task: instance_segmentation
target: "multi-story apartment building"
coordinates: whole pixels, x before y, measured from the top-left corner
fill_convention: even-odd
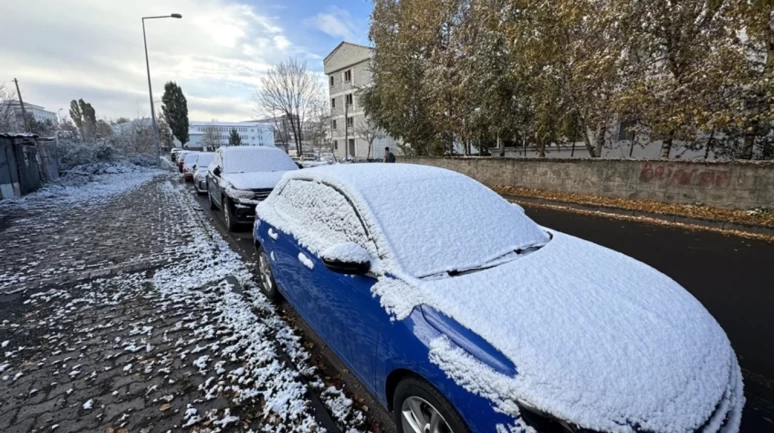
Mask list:
[[[393,152],[397,153],[394,139],[385,134],[374,140],[369,153],[369,144],[363,131],[368,129],[362,105],[358,98],[358,91],[371,83],[371,74],[370,67],[373,49],[369,47],[342,41],[324,60],[324,71],[328,78],[329,96],[329,102],[331,110],[331,123],[330,127],[334,150],[338,158],[361,159],[372,158],[379,159],[383,158],[385,147],[390,147]]]
[[[243,146],[274,146],[274,135],[273,128],[268,124],[256,121],[236,122],[224,122],[212,121],[208,122],[192,121],[189,124],[189,142],[185,144],[187,148],[195,149],[210,150],[228,144],[231,131],[235,129],[241,137],[241,142]],[[175,145],[179,147],[180,145],[179,141],[175,140]]]

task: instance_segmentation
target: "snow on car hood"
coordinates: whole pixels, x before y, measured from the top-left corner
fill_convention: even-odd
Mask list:
[[[274,188],[281,178],[285,171],[276,171],[272,172],[258,172],[236,173],[222,173],[221,175],[224,180],[231,184],[233,188],[241,190]]]
[[[411,307],[404,302],[429,305],[446,314],[482,337],[515,363],[517,374],[511,378],[493,371],[481,363],[475,364],[488,371],[473,371],[456,362],[460,357],[440,344],[431,346],[431,359],[453,378],[472,377],[469,381],[489,382],[479,394],[506,393],[505,400],[514,399],[560,418],[590,429],[615,432],[647,431],[692,432],[706,421],[736,378],[738,391],[736,401],[730,401],[740,412],[743,401],[738,365],[725,333],[701,304],[676,282],[652,268],[622,254],[565,234],[553,232],[554,238],[540,250],[489,270],[431,281],[413,281],[414,296],[394,282],[374,288],[384,306],[400,318]]]

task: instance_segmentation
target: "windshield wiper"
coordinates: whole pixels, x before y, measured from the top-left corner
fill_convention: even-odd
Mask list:
[[[448,277],[454,277],[482,271],[496,267],[514,260],[518,257],[535,251],[545,246],[545,243],[536,243],[538,244],[531,245],[508,252],[489,261],[481,265],[462,269],[452,269],[439,274],[425,275],[422,279],[428,278],[433,279]]]

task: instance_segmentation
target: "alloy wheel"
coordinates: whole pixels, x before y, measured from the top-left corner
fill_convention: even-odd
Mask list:
[[[259,274],[264,291],[267,293],[271,292],[272,288],[272,278],[270,266],[265,252],[261,251],[259,255]]]
[[[403,433],[452,433],[451,429],[439,411],[427,401],[419,397],[412,396],[405,399],[401,408],[402,418],[401,416]]]

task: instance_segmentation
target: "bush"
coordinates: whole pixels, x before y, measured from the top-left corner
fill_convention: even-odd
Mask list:
[[[140,153],[116,147],[113,142],[104,141],[90,142],[85,142],[69,140],[63,140],[59,142],[57,150],[60,171],[65,172],[73,171],[73,169],[80,166],[101,165],[105,163],[120,163],[139,166],[148,167],[152,166],[156,164],[155,155],[147,153]]]

